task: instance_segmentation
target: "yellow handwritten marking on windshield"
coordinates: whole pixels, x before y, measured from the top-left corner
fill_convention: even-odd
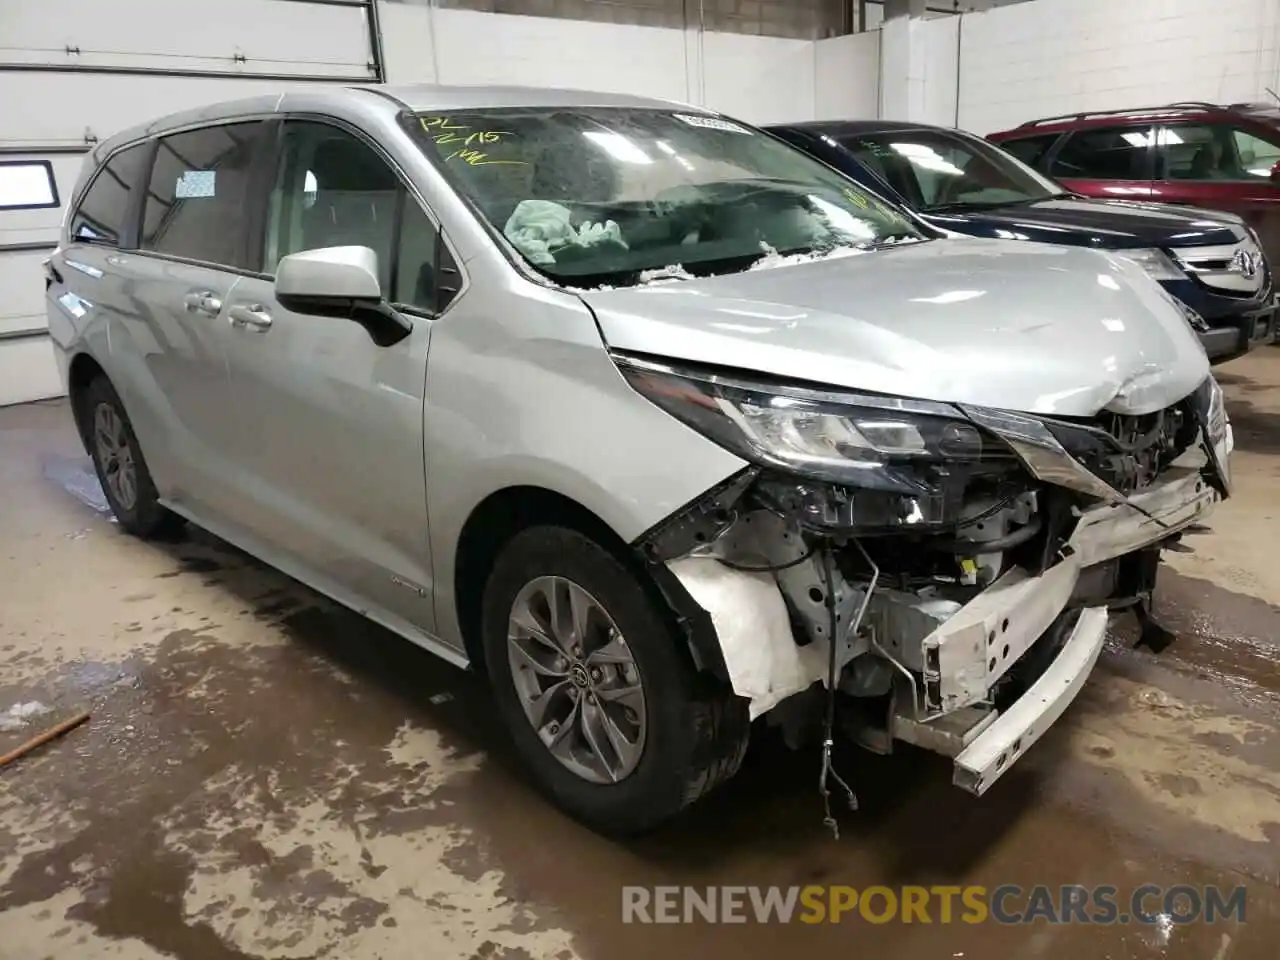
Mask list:
[[[429,131],[435,128],[439,128],[447,130],[465,130],[469,128],[467,126],[450,123],[449,117],[427,117],[420,120],[421,125],[424,130]]]
[[[846,188],[842,193],[844,197],[857,206],[868,210],[873,209],[892,222],[901,223],[906,222],[905,218],[891,208],[878,202],[872,202],[868,198]]]
[[[445,157],[446,161],[451,160],[459,160],[471,166],[497,164],[511,164],[522,165],[528,162],[523,160],[501,159],[491,159],[484,152],[463,148]]]
[[[457,149],[445,156],[446,161],[457,160],[472,166],[495,164],[505,164],[524,165],[527,161],[517,159],[496,159],[473,147],[477,144],[498,144],[506,137],[515,135],[510,131],[496,130],[473,131],[468,125],[453,123],[447,117],[427,117],[420,120],[423,130],[431,134],[436,145],[440,147],[458,145]]]
[[[842,194],[852,203],[864,209],[868,209],[870,206],[867,199],[851,190],[845,189]]]
[[[474,143],[481,143],[485,144],[500,142],[503,136],[509,135],[508,131],[482,131],[463,135],[451,133],[441,133],[434,136],[436,144],[444,145],[459,143],[469,146]]]

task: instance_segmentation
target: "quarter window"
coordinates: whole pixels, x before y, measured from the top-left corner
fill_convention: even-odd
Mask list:
[[[0,162],[0,210],[18,210],[56,208],[59,202],[51,164],[46,161],[18,161],[14,162]]]
[[[112,156],[94,178],[72,218],[69,232],[73,241],[119,245],[125,232],[132,194],[143,178],[145,165],[152,144],[142,143],[119,151]]]
[[[449,285],[452,265],[442,265],[437,258],[447,254],[439,242],[439,231],[385,160],[361,139],[333,125],[299,121],[286,123],[281,155],[269,203],[263,272],[274,273],[281,258],[299,252],[338,246],[365,246],[376,254],[382,291],[390,302],[432,311],[441,308],[440,292]]]
[[[1097,128],[1071,134],[1056,155],[1049,171],[1051,176],[1067,179],[1130,180],[1148,180],[1150,150],[1153,140],[1153,130],[1145,127],[1128,128]]]
[[[256,121],[195,129],[159,139],[143,221],[141,248],[159,253],[234,268],[248,268],[246,216],[253,151],[263,124]]]
[[[1243,178],[1248,179],[1256,178],[1269,181],[1273,168],[1280,163],[1280,146],[1272,142],[1265,140],[1239,129],[1232,131],[1234,147],[1238,157]]]
[[[1157,135],[1157,152],[1160,170],[1157,179],[1203,181],[1230,181],[1269,180],[1272,168],[1280,159],[1280,148],[1247,132],[1222,125],[1196,124],[1180,124],[1163,127]]]
[[[1004,150],[1023,162],[1037,169],[1042,169],[1046,155],[1059,138],[1058,134],[1046,135],[998,142],[996,146]]]

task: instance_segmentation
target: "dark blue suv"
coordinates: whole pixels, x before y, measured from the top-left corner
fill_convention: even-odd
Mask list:
[[[1095,247],[1117,251],[1138,262],[1184,305],[1212,361],[1221,362],[1243,354],[1257,344],[1271,341],[1275,308],[1270,267],[1254,232],[1237,215],[1195,208],[1087,198],[1074,194],[991,143],[960,131],[917,124],[886,121],[825,121],[767,127],[772,134],[810,153],[874,191],[902,205],[936,228],[968,235]]]

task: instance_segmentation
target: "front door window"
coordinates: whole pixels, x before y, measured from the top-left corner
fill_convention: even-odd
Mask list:
[[[343,129],[326,123],[299,121],[286,123],[281,157],[269,203],[263,273],[274,273],[280,258],[298,252],[336,246],[365,246],[376,253],[382,290],[389,302],[433,312],[439,308],[436,274],[439,233],[423,209],[409,193],[388,163],[367,143]]]
[[[1148,127],[1110,127],[1084,130],[1071,134],[1055,156],[1049,172],[1051,176],[1061,179],[1138,181],[1148,180],[1150,174],[1150,152],[1153,140],[1153,130]]]

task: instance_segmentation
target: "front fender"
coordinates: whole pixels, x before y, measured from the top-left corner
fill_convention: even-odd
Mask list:
[[[626,543],[745,467],[746,463],[671,417],[630,388],[608,355],[589,310],[573,295],[520,282],[518,318],[509,316],[511,301],[478,282],[435,328],[428,363],[425,417],[426,478],[438,629],[444,641],[461,644],[454,585],[459,539],[469,517],[489,496],[505,488],[525,486],[549,490],[589,510]]]

